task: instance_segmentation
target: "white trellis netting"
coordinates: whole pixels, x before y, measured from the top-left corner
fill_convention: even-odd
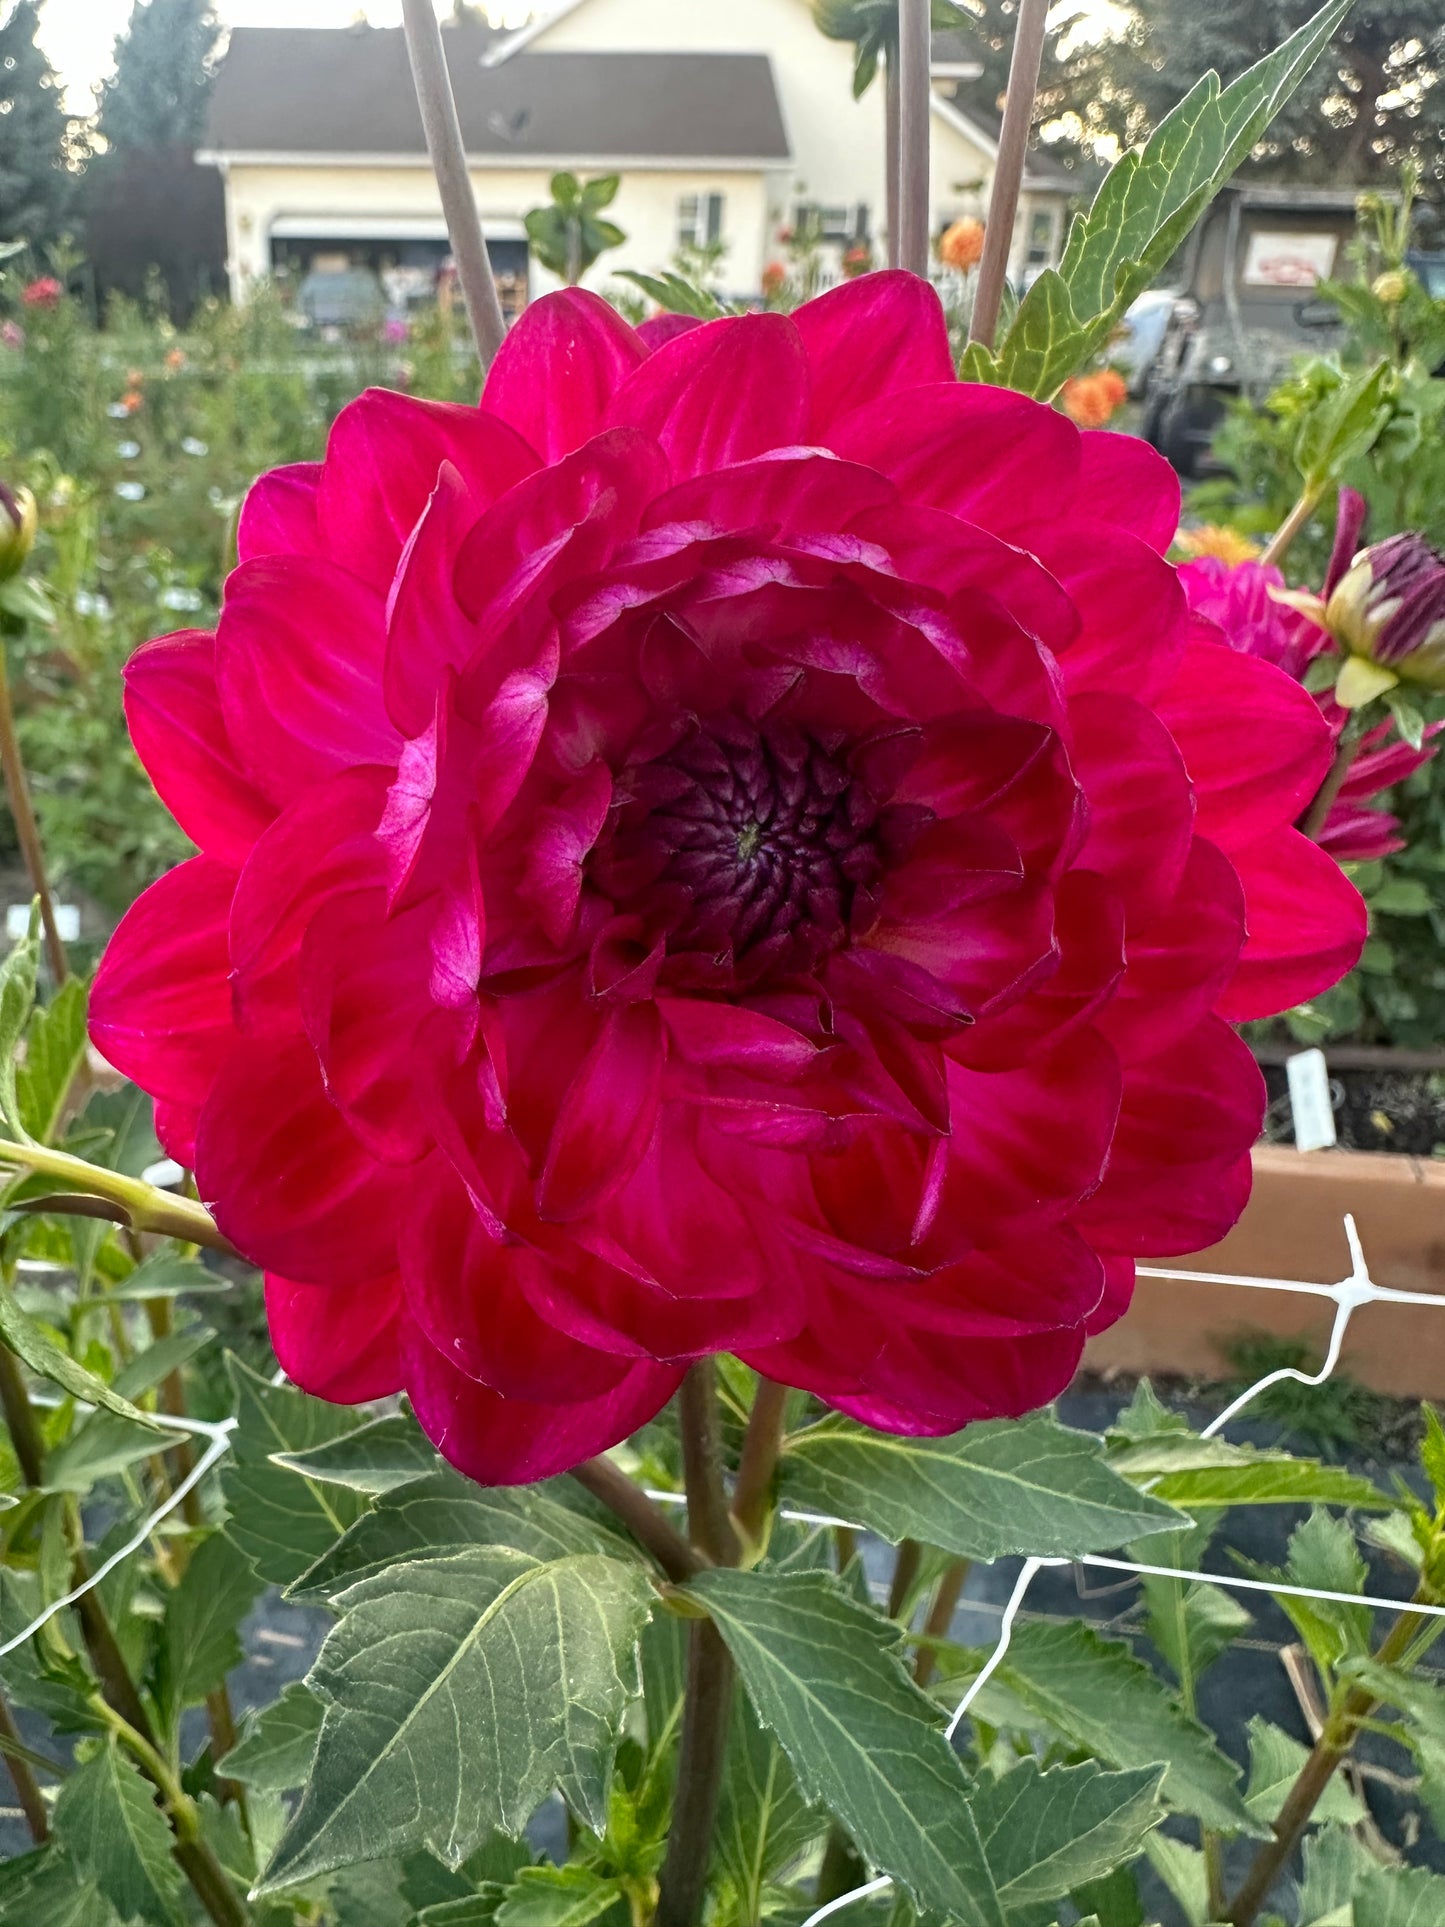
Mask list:
[[[1360,1307],[1377,1302],[1445,1307],[1445,1298],[1378,1285],[1372,1280],[1353,1218],[1346,1215],[1344,1229],[1352,1261],[1350,1274],[1334,1284],[1140,1266],[1140,1276],[1301,1294],[1332,1300],[1336,1311],[1323,1365],[1312,1375],[1288,1366],[1266,1374],[1202,1429],[1204,1438],[1216,1435],[1269,1386],[1288,1378],[1313,1387],[1323,1384],[1336,1368],[1351,1318]],[[1361,1605],[1396,1612],[1409,1603],[1412,1613],[1445,1618],[1445,1608],[1363,1593],[1346,1593],[1095,1555],[1076,1558],[1027,1557],[1001,1616],[998,1639],[989,1657],[956,1706],[946,1729],[950,1740],[1008,1651],[1015,1623],[1032,1581],[1043,1568],[1080,1565],[1128,1575],[1169,1577],[1235,1589]],[[190,1472],[85,1583],[48,1605],[31,1623],[0,1645],[0,1659],[13,1651],[140,1549],[160,1524],[206,1476],[227,1452],[236,1420],[213,1422],[158,1414],[158,1424],[176,1434],[206,1439],[206,1448]],[[802,1927],[813,1927],[849,1906],[890,1888],[892,1879],[884,1874],[823,1905],[806,1918]],[[782,1516],[799,1524],[859,1529],[854,1522],[830,1515],[784,1509]],[[685,1504],[681,1494],[653,1490],[648,1496],[666,1504]]]

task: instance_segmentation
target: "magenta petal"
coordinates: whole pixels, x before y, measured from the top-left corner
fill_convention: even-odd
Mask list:
[[[807,355],[811,375],[812,415],[809,434],[822,440],[831,424],[845,413],[892,391],[951,381],[955,373],[945,317],[938,295],[927,281],[902,271],[881,271],[843,282],[797,309],[791,316]]]
[[[327,1097],[314,1053],[304,1038],[270,1038],[262,1051],[250,1039],[238,1042],[220,1069],[202,1112],[197,1134],[196,1171],[198,1189],[227,1236],[251,1260],[300,1282],[338,1285],[379,1278],[396,1270],[396,1227],[403,1220],[414,1178],[409,1170],[384,1167],[366,1152]]]
[[[216,685],[214,636],[194,631],[163,637],[144,645],[128,662],[124,671],[126,720],[136,751],[177,822],[206,853],[238,869],[275,812],[241,770],[229,738]]]
[[[1104,874],[1123,902],[1130,928],[1138,928],[1162,910],[1174,896],[1189,853],[1195,805],[1183,761],[1170,733],[1151,711],[1125,697],[1093,693],[1070,701],[1069,718],[1073,732],[1072,759],[1089,807],[1089,829],[1076,864]]]
[[[1245,899],[1237,874],[1221,852],[1203,838],[1195,838],[1175,897],[1167,908],[1130,936],[1127,947],[1127,965],[1116,996],[1098,1018],[1098,1024],[1126,1065],[1155,1055],[1200,1023],[1235,975],[1245,936]]]
[[[770,1080],[789,1081],[809,1068],[819,1053],[816,1045],[789,1025],[758,1012],[728,1004],[669,997],[658,1002],[674,1049],[685,1062],[701,1066],[743,1070]]]
[[[549,463],[565,455],[602,430],[610,398],[628,374],[646,359],[648,348],[612,307],[599,296],[580,288],[566,288],[531,303],[508,334],[486,378],[482,400],[487,411],[512,428]]]
[[[1187,650],[1178,674],[1156,707],[1177,743],[1195,790],[1198,830],[1228,853],[1294,821],[1316,793],[1329,767],[1333,748],[1330,732],[1315,701],[1298,683],[1271,664],[1215,643],[1195,642]]]
[[[442,463],[448,460],[463,477],[479,512],[537,467],[537,455],[515,431],[482,409],[422,400],[372,388],[342,410],[332,428],[317,502],[325,554],[384,594],[390,584],[398,558],[433,489]]]
[[[1236,976],[1217,1004],[1221,1013],[1234,1022],[1263,1017],[1291,1008],[1333,984],[1357,963],[1368,933],[1368,917],[1363,899],[1329,854],[1296,830],[1284,830],[1231,854],[1245,891],[1248,937]]]
[[[1176,571],[1138,538],[1103,521],[1074,516],[1042,532],[1031,546],[1069,595],[1081,619],[1079,632],[1062,655],[1063,676],[1071,696],[1086,691],[1103,691],[1148,702],[1169,685],[1183,654],[1189,632],[1189,608]]]
[[[401,741],[382,700],[381,676],[385,642],[384,613],[380,599],[353,576],[319,559],[277,556],[242,564],[229,578],[217,636],[217,681],[228,731],[247,774],[271,800],[284,804],[300,791],[351,765],[395,762]]]
[[[272,1344],[284,1372],[301,1390],[334,1403],[359,1404],[390,1396],[403,1389],[399,1285],[395,1276],[338,1288],[295,1283],[273,1273],[265,1279],[265,1303]]]
[[[565,1221],[587,1213],[621,1184],[644,1155],[656,1124],[665,1050],[659,1014],[650,1002],[614,1007],[605,1019],[595,1043],[568,1086],[557,1115],[538,1197],[538,1210],[546,1220]]]
[[[663,311],[646,318],[636,329],[637,337],[651,353],[677,337],[703,325],[702,318],[690,315]]]
[[[420,1423],[442,1455],[466,1475],[486,1485],[525,1484],[557,1475],[620,1442],[656,1415],[680,1384],[684,1367],[638,1362],[614,1389],[594,1399],[555,1405],[500,1396],[451,1365],[418,1331],[411,1332],[405,1354],[406,1387]]]
[[[204,855],[182,864],[149,888],[129,909],[106,949],[89,1000],[90,1035],[105,1060],[163,1102],[199,1108],[234,1040],[229,979],[228,919],[236,883],[235,873]]]
[[[236,536],[237,559],[241,562],[269,554],[322,554],[317,508],[322,465],[317,463],[300,463],[276,468],[260,477],[247,492],[238,521]]]
[[[769,449],[794,445],[804,439],[809,403],[808,367],[796,328],[782,315],[757,314],[717,319],[668,341],[625,381],[610,403],[609,422],[642,430],[660,443],[678,480],[730,463],[749,460]]]
[[[1168,551],[1180,526],[1181,492],[1178,477],[1171,465],[1141,438],[1128,434],[1100,430],[1086,433],[1081,438],[1082,463],[1079,481],[1079,507],[1090,515],[1126,528],[1161,556]]]

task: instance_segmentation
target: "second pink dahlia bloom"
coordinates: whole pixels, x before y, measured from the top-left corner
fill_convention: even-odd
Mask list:
[[[1174,476],[1141,442],[1080,431],[1047,406],[955,379],[942,311],[925,283],[880,273],[783,315],[717,319],[652,345],[588,293],[548,296],[515,326],[474,409],[368,393],[337,419],[324,463],[269,474],[248,496],[218,632],[162,638],[129,665],[130,727],[158,789],[201,850],[134,905],[108,950],[93,997],[96,1044],[157,1099],[158,1128],[235,1244],[264,1266],[276,1352],[300,1385],[342,1402],[405,1390],[443,1453],[484,1481],[546,1477],[621,1439],[664,1404],[690,1360],[722,1349],[879,1427],[935,1433],[1046,1401],[1074,1371],[1085,1333],[1127,1303],[1135,1255],[1187,1251],[1220,1236],[1245,1202],[1261,1079],[1229,1022],[1297,1003],[1351,965],[1365,935],[1362,905],[1331,859],[1290,827],[1330,762],[1330,735],[1313,701],[1278,668],[1197,636],[1165,552],[1178,522]]]

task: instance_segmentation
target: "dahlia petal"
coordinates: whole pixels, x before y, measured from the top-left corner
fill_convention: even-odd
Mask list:
[[[1228,853],[1294,821],[1319,788],[1332,759],[1332,737],[1315,701],[1299,684],[1271,664],[1216,644],[1196,642],[1188,648],[1175,679],[1154,707],[1178,745],[1195,791],[1197,829]]]
[[[536,825],[529,842],[519,892],[534,908],[547,939],[560,949],[576,927],[585,863],[605,823],[612,800],[613,780],[607,765],[600,758],[552,804],[537,812]]]
[[[954,380],[893,392],[853,410],[832,424],[827,442],[840,456],[876,468],[895,482],[908,500],[941,509],[1035,550],[1034,532],[1051,524],[1053,503],[1073,495],[1080,467],[1079,432],[1061,413],[1011,391]],[[1039,488],[1040,477],[1048,477],[1047,508]]]
[[[399,731],[411,738],[421,733],[434,719],[438,695],[450,670],[461,670],[478,649],[479,629],[458,604],[451,585],[458,549],[478,516],[463,478],[450,462],[442,463],[435,486],[401,554],[387,602],[383,686],[386,710]]]
[[[1245,936],[1245,898],[1237,875],[1221,851],[1201,837],[1195,837],[1177,892],[1169,906],[1128,939],[1126,967],[1116,995],[1096,1020],[1125,1065],[1154,1056],[1199,1023],[1234,977]]]
[[[968,1363],[953,1366],[932,1347],[891,1342],[867,1376],[881,1383],[855,1395],[820,1395],[828,1404],[868,1426],[911,1436],[946,1436],[971,1423],[990,1418],[1023,1416],[1058,1396],[1074,1378],[1084,1347],[1083,1325],[1023,1339],[1002,1341],[974,1340],[962,1349]]]
[[[924,733],[894,789],[894,801],[924,805],[941,819],[975,811],[997,825],[1016,847],[1028,875],[1053,871],[1074,854],[1084,829],[1081,793],[1059,734],[1039,723],[978,710],[938,723]]]
[[[672,1051],[687,1064],[738,1070],[780,1081],[789,1082],[810,1067],[818,1055],[818,1046],[789,1025],[739,1005],[683,998],[660,998],[658,1006],[667,1029]]]
[[[195,1108],[201,1104],[234,1040],[229,980],[228,919],[236,883],[236,873],[207,856],[199,856],[165,874],[130,906],[105,951],[90,995],[89,1024],[92,1040],[107,1062],[164,1103]]]
[[[261,556],[279,554],[317,555],[323,553],[318,520],[317,506],[322,466],[317,463],[299,463],[279,467],[261,476],[246,492],[236,530],[237,560],[243,562]]]
[[[400,1290],[395,1276],[338,1288],[298,1284],[272,1273],[265,1278],[265,1301],[269,1330],[277,1359],[291,1381],[310,1394],[338,1404],[359,1404],[393,1395],[402,1389]]]
[[[396,1228],[404,1219],[415,1179],[411,1170],[384,1166],[369,1155],[326,1096],[315,1055],[304,1037],[272,1037],[262,1051],[249,1039],[238,1043],[223,1062],[203,1108],[197,1133],[196,1170],[198,1190],[227,1237],[252,1260],[298,1282],[337,1285],[380,1278],[396,1270]]]
[[[435,486],[442,461],[449,461],[461,474],[480,512],[537,467],[537,453],[511,428],[483,409],[414,398],[372,388],[342,410],[331,428],[318,496],[318,514],[325,555],[383,593],[389,586],[404,545]]]
[[[229,740],[216,686],[214,636],[194,631],[163,637],[142,646],[125,665],[125,713],[132,741],[162,800],[184,830],[208,854],[238,869],[275,812],[242,772]]]
[[[539,1190],[538,1210],[546,1220],[564,1221],[582,1216],[623,1183],[646,1151],[655,1126],[661,1090],[665,1049],[660,1018],[652,1003],[615,1006],[605,1019],[594,1045],[572,1079],[558,1111]]]
[[[1055,894],[1054,935],[1059,954],[1058,968],[1017,1001],[990,1015],[951,1045],[952,1056],[976,1069],[1002,1069],[1015,1065],[1036,1048],[1047,1048],[1091,1019],[1109,1036],[1104,1020],[1114,1006],[1109,1001],[1125,970],[1124,908],[1105,879],[1087,870],[1076,870],[1061,878]]]
[[[1031,546],[1065,590],[1081,618],[1079,632],[1061,655],[1062,674],[1070,696],[1086,691],[1104,691],[1150,703],[1171,682],[1189,637],[1189,608],[1176,571],[1138,537],[1107,522],[1069,516],[1037,534]]]
[[[549,464],[574,450],[603,429],[610,399],[627,375],[647,358],[648,347],[605,300],[583,288],[571,287],[544,296],[527,307],[507,335],[487,375],[482,398],[484,409],[511,428]]]
[[[913,966],[943,986],[939,1006],[960,1005],[977,1020],[1019,998],[1057,969],[1053,892],[1042,885],[1027,883],[965,905],[949,916],[909,925],[879,924],[865,939],[866,946]]]
[[[636,329],[636,333],[650,353],[677,337],[703,325],[702,317],[663,311],[645,319]]]
[[[1249,1152],[1262,1122],[1265,1098],[1263,1078],[1247,1046],[1219,1017],[1211,1015],[1156,1057],[1126,1069],[1118,1123],[1102,1185],[1082,1207],[1075,1222],[1092,1243],[1103,1250],[1138,1256],[1167,1256],[1198,1250],[1218,1240],[1235,1221],[1249,1193]]]
[[[1105,876],[1124,904],[1127,925],[1132,932],[1160,913],[1174,898],[1189,854],[1195,805],[1183,760],[1170,733],[1152,711],[1126,697],[1090,693],[1070,700],[1073,766],[1088,801],[1089,829],[1075,863]]]
[[[395,762],[402,741],[382,701],[381,680],[385,640],[384,614],[380,599],[352,575],[319,558],[272,555],[242,565],[229,577],[216,640],[217,683],[228,733],[249,779],[272,801],[282,805],[304,789],[351,765]]]
[[[892,486],[874,472],[812,449],[768,453],[758,458],[699,474],[661,493],[648,507],[640,525],[646,534],[675,527],[693,539],[700,528],[716,532],[833,530],[856,520],[868,510],[885,508],[896,497]]]
[[[1231,854],[1244,889],[1248,934],[1237,973],[1217,1004],[1220,1013],[1234,1022],[1275,1014],[1298,1004],[1338,981],[1358,960],[1369,930],[1365,902],[1329,854],[1296,830],[1285,830]]]
[[[946,322],[939,297],[928,281],[902,271],[881,271],[844,282],[795,309],[791,319],[802,340],[811,376],[812,412],[809,435],[820,441],[839,416],[893,391],[952,381],[956,378]]]
[[[771,448],[792,446],[804,440],[809,402],[808,366],[797,330],[785,316],[771,314],[751,314],[716,319],[666,342],[621,385],[608,408],[609,423],[641,430],[661,444],[677,479],[753,458]]]
[[[1158,554],[1165,554],[1174,541],[1180,523],[1181,491],[1178,476],[1168,461],[1143,440],[1132,434],[1098,430],[1082,434],[1078,505],[1083,512],[1127,529]]]
[[[457,1370],[419,1333],[412,1333],[404,1357],[407,1390],[421,1425],[445,1458],[463,1473],[485,1485],[526,1484],[563,1473],[584,1459],[609,1449],[654,1417],[679,1386],[685,1368],[639,1361],[614,1389],[594,1399],[565,1404],[504,1398]]]
[[[1086,1321],[1085,1330],[1090,1337],[1108,1329],[1122,1318],[1131,1303],[1136,1280],[1136,1267],[1133,1258],[1116,1254],[1104,1256],[1105,1286],[1102,1298]]]

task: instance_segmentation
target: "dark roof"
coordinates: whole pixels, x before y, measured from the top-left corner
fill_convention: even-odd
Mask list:
[[[784,161],[790,153],[769,59],[757,54],[525,52],[493,69],[483,67],[481,57],[499,36],[484,27],[456,26],[444,36],[467,152],[479,156]],[[225,152],[421,155],[425,147],[401,29],[236,29],[216,78],[202,149]]]

